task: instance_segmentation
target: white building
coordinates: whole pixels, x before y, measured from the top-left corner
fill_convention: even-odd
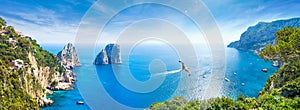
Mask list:
[[[12,62],[14,62],[14,66],[18,68],[20,68],[24,66],[24,61],[20,59],[17,59]]]
[[[7,42],[12,44],[15,45],[17,44],[17,41],[12,38],[9,38],[9,40],[7,40]]]

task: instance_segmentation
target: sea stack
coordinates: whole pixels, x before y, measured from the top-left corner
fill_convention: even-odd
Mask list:
[[[67,69],[72,69],[76,67],[77,66],[81,66],[77,53],[76,49],[75,48],[72,44],[73,43],[67,43],[69,44],[65,45],[64,49],[57,54],[57,56],[59,59],[62,65]]]
[[[121,57],[120,46],[117,44],[110,44],[106,45],[105,49],[102,49],[100,53],[96,56],[94,63],[96,65],[111,64],[121,64],[122,62]]]

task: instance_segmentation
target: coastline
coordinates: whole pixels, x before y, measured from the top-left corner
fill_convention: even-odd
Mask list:
[[[269,73],[263,73],[259,70],[264,67],[273,68],[271,65],[271,62],[264,62],[264,60],[260,58],[255,54],[253,53],[236,50],[237,49],[227,48],[227,61],[229,62],[226,75],[226,77],[230,78],[231,82],[226,84],[232,84],[235,86],[228,86],[232,89],[224,89],[226,93],[233,93],[224,95],[232,97],[237,97],[239,93],[243,93],[247,96],[256,97],[257,95],[264,85],[265,82],[262,82],[270,76],[275,69],[269,69]],[[75,84],[75,89],[70,91],[60,91],[56,92],[57,94],[47,96],[53,99],[57,102],[50,106],[41,109],[50,110],[51,108],[62,107],[66,109],[80,107],[84,109],[90,109],[87,104],[81,105],[76,105],[75,102],[79,100],[83,100],[81,94],[76,85],[86,85],[86,88],[91,87],[85,84],[79,84],[77,81]],[[80,57],[82,60],[82,66],[77,68],[73,71],[77,73],[77,77],[80,81],[78,82],[93,82],[93,80],[98,80],[97,76],[98,74],[91,71],[95,66],[91,63],[94,59],[89,56],[93,55],[85,55],[79,53]],[[184,91],[186,89],[181,88],[183,91],[178,91],[174,96],[194,97],[193,95],[183,94],[186,93],[194,92],[192,91]],[[205,79],[200,75],[204,74],[208,77],[206,79],[212,75],[203,70],[199,75],[199,80],[203,80]],[[42,46],[46,49],[50,48],[49,52],[55,52],[58,51],[54,49],[55,47],[50,47]],[[97,94],[92,91],[84,91],[85,93],[92,94]],[[107,66],[101,66],[96,68],[101,68],[105,69]],[[207,62],[203,62],[202,66],[210,63]],[[241,85],[242,81],[246,81],[244,86]],[[250,74],[256,71],[260,73],[256,74]],[[236,71],[237,75],[232,74]],[[207,59],[205,56],[201,59]],[[262,78],[264,80],[259,80],[258,78]],[[61,47],[56,47],[58,50]],[[109,84],[109,81],[104,83]],[[128,63],[126,60],[124,64]],[[254,83],[258,84],[253,86]],[[233,55],[236,58],[232,58]],[[255,81],[255,79],[258,80],[259,81]],[[97,103],[96,101],[92,103]],[[148,103],[153,103],[152,101]],[[194,91],[195,92],[199,89]],[[250,75],[244,75],[248,74]],[[72,94],[72,96],[69,95]],[[139,71],[141,70],[136,70]],[[106,79],[109,80],[111,79]]]
[[[77,105],[76,102],[83,99],[81,96],[76,84],[78,75],[77,77],[76,69],[81,68],[79,65],[78,67],[77,67],[73,69],[69,69],[66,71],[72,72],[74,77],[69,78],[74,81],[71,82],[73,83],[66,83],[60,82],[58,87],[55,91],[51,90],[52,92],[52,94],[47,94],[46,96],[47,100],[49,98],[55,102],[51,105],[49,106],[39,107],[43,110],[63,109],[69,110],[70,109],[74,109],[81,108],[85,110],[89,110],[89,107],[86,105]],[[41,44],[42,48],[46,50],[53,54],[59,53],[64,47],[64,44],[58,44],[60,45],[54,44]],[[58,107],[60,108],[57,108]]]

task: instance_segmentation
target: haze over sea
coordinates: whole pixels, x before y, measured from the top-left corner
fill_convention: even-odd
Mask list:
[[[197,46],[198,65],[186,65],[190,67],[192,75],[189,78],[184,72],[180,73],[178,71],[181,67],[178,61],[181,57],[177,56],[176,51],[171,47],[165,44],[141,44],[133,48],[130,55],[122,55],[122,57],[129,56],[128,60],[123,60],[123,63],[115,67],[122,73],[128,65],[133,77],[142,82],[147,80],[151,77],[154,79],[158,79],[166,76],[164,82],[157,88],[153,91],[147,94],[136,93],[123,87],[114,76],[112,66],[108,65],[93,65],[93,61],[95,57],[94,53],[89,53],[81,51],[78,53],[82,66],[74,69],[77,75],[76,89],[69,91],[55,91],[53,95],[47,96],[55,101],[54,105],[42,109],[46,110],[59,109],[61,110],[68,109],[90,109],[89,104],[95,106],[94,104],[99,103],[96,106],[115,106],[110,103],[105,103],[105,105],[101,105],[103,100],[93,100],[94,102],[89,101],[82,105],[76,105],[76,101],[87,99],[93,95],[108,95],[107,93],[103,93],[99,91],[87,91],[83,88],[92,88],[96,85],[99,85],[104,88],[109,93],[110,97],[118,102],[132,107],[145,108],[149,107],[153,102],[159,102],[170,99],[174,96],[184,96],[187,100],[196,99],[203,99],[204,92],[207,86],[209,78],[214,76],[210,73],[211,69],[211,62],[212,58],[208,49],[206,46]],[[225,76],[231,81],[227,82],[223,79],[221,79],[225,85],[222,88],[221,94],[216,94],[217,97],[221,95],[236,98],[239,93],[250,97],[256,97],[263,88],[267,78],[271,75],[279,68],[273,67],[271,62],[266,62],[251,52],[239,51],[232,48],[226,48],[226,72]],[[154,62],[154,66],[161,66],[159,62],[155,65],[154,61],[161,61],[165,63],[166,70],[170,72],[164,73],[154,70],[149,71],[149,70]],[[43,48],[54,54],[58,53],[63,47],[55,45],[43,45]],[[269,71],[265,73],[260,70],[267,67]],[[84,99],[80,94],[90,94],[85,96]],[[101,83],[97,84],[95,80],[99,80]],[[99,46],[99,50],[105,46]],[[127,74],[120,74],[123,79],[122,75],[129,75]],[[245,83],[244,87],[241,83]]]

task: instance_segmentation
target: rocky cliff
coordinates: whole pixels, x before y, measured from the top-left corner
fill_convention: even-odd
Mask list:
[[[232,47],[241,50],[247,50],[252,51],[258,53],[262,51],[268,44],[274,44],[275,46],[275,35],[274,37],[275,32],[276,32],[285,27],[300,27],[300,18],[293,18],[291,19],[283,20],[279,20],[271,22],[261,22],[254,26],[249,27],[240,37],[240,40],[238,41],[233,42],[228,45],[228,47]]]
[[[108,60],[108,56],[107,55],[106,50],[102,49],[101,51],[97,56],[94,62],[94,64],[98,65],[105,64],[109,64]]]
[[[59,59],[61,63],[64,67],[68,69],[72,69],[77,66],[80,66],[81,65],[78,57],[77,52],[75,48],[72,44],[73,43],[67,43],[69,44],[65,45],[64,49],[57,54],[57,56]]]
[[[122,63],[121,57],[120,46],[117,44],[110,44],[106,45],[105,49],[102,49],[100,53],[96,56],[94,63],[95,65],[110,64],[118,64]]]
[[[50,105],[54,102],[50,99],[47,99],[45,95],[53,93],[51,90],[68,90],[73,88],[73,84],[75,80],[75,74],[61,65],[57,56],[48,52],[41,47],[35,40],[30,37],[18,34],[12,26],[7,26],[5,21],[0,18],[0,57],[1,55],[0,62],[0,109],[10,109],[14,110],[33,109],[39,109],[40,106],[45,106]]]

